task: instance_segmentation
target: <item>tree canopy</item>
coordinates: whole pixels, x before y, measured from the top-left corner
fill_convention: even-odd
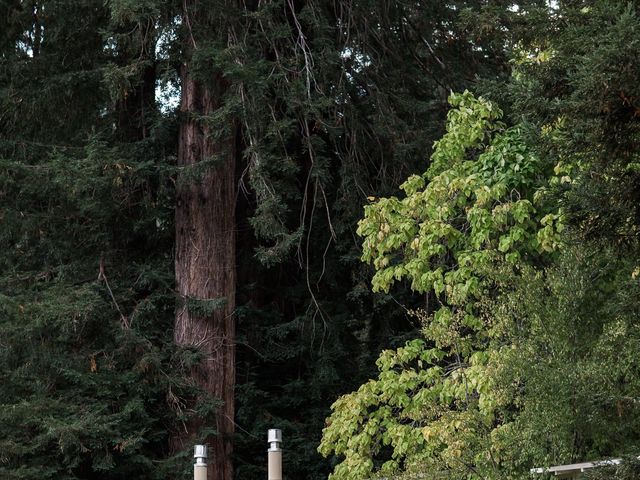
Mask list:
[[[591,474],[631,479],[639,449],[638,406],[639,171],[639,13],[636,4],[619,0],[527,2],[367,0],[338,1],[124,0],[0,0],[0,477],[103,480],[138,477],[163,479],[191,474],[190,444],[207,441],[217,452],[209,474],[227,480],[265,477],[265,429],[283,428],[287,477],[357,479],[423,474],[458,479],[528,479],[529,468],[623,456],[625,465]]]

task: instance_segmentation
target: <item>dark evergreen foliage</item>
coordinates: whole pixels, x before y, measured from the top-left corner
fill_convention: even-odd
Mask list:
[[[175,148],[173,119],[159,117],[153,98],[153,80],[150,100],[133,106],[125,100],[137,97],[144,80],[137,65],[138,55],[113,36],[122,26],[103,2],[54,1],[50,2],[4,2],[0,70],[0,245],[0,290],[1,300],[0,329],[0,477],[15,479],[48,478],[163,478],[177,469],[168,451],[168,437],[190,413],[182,410],[182,399],[193,393],[184,373],[199,359],[196,351],[178,351],[173,345],[172,206],[171,155]],[[125,89],[112,90],[109,75],[115,64],[132,70]],[[128,20],[129,34],[134,38],[146,24],[138,17]]]
[[[637,210],[640,180],[638,176],[638,156],[640,97],[639,87],[640,67],[635,60],[640,53],[637,33],[640,26],[638,7],[635,3],[615,1],[588,2],[562,2],[548,15],[532,15],[527,22],[524,48],[539,54],[538,59],[529,58],[517,67],[519,74],[509,89],[514,113],[536,123],[541,128],[560,127],[558,135],[542,138],[541,151],[560,160],[572,157],[578,159],[580,168],[590,173],[577,176],[578,184],[569,191],[564,204],[570,219],[582,236],[588,239],[606,237],[621,245],[637,245],[640,216]]]

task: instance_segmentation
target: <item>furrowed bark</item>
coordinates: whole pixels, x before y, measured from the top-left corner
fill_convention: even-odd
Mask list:
[[[209,480],[232,480],[232,437],[234,430],[235,338],[235,323],[234,319],[236,274],[235,259],[235,204],[236,198],[234,133],[220,139],[200,117],[209,115],[221,106],[221,99],[225,86],[222,79],[214,79],[206,85],[194,79],[187,63],[182,70],[181,122],[179,137],[178,163],[184,172],[195,169],[197,173],[178,182],[176,197],[176,243],[175,266],[177,288],[180,298],[175,321],[175,342],[180,345],[195,345],[205,354],[205,360],[191,374],[203,389],[224,403],[218,410],[214,427],[219,432],[216,436],[206,439],[209,444]],[[194,431],[203,424],[197,421],[187,427],[188,431],[174,441],[174,447],[188,449],[195,440]],[[224,299],[224,305],[206,314],[189,307],[191,301]],[[197,165],[204,161],[211,164],[201,169]]]

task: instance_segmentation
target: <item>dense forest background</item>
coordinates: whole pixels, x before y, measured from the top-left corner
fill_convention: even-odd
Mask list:
[[[193,443],[211,444],[210,479],[264,479],[267,428],[283,429],[286,478],[360,479],[429,473],[456,479],[528,478],[532,467],[639,454],[640,315],[640,17],[634,1],[508,1],[275,0],[0,0],[0,477],[8,479],[71,479],[190,478]],[[634,478],[633,462],[605,478]]]

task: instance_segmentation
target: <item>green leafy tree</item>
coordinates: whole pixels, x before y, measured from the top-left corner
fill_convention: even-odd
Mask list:
[[[533,147],[541,156],[555,157],[558,179],[547,192],[562,206],[566,225],[565,243],[572,247],[544,272],[529,272],[520,280],[507,280],[515,290],[502,292],[500,304],[491,308],[505,319],[505,333],[517,347],[500,360],[500,385],[514,397],[514,421],[505,425],[503,447],[516,439],[521,448],[506,455],[515,460],[515,471],[526,471],[526,467],[584,461],[637,453],[638,445],[633,418],[637,390],[633,357],[637,355],[635,326],[638,310],[634,294],[637,278],[637,180],[634,165],[638,151],[637,108],[637,67],[637,42],[630,41],[639,25],[637,6],[628,2],[600,1],[588,4],[562,2],[527,18],[513,78],[507,89],[516,116],[536,124],[542,133]],[[592,472],[596,475],[615,476],[615,468]],[[619,471],[621,476],[633,471],[633,462]]]
[[[575,243],[566,247],[550,266],[541,271],[526,266],[518,276],[508,271],[500,282],[504,287],[497,299],[485,302],[483,315],[492,320],[495,346],[492,350],[489,366],[493,382],[493,393],[505,406],[501,424],[492,433],[494,456],[501,461],[500,479],[526,474],[529,468],[596,460],[635,454],[638,448],[637,401],[640,386],[637,376],[638,329],[636,320],[638,308],[637,293],[639,286],[632,259],[619,257],[611,247],[601,243],[591,244]]]
[[[488,348],[492,335],[491,325],[478,315],[477,303],[496,283],[489,273],[491,265],[498,263],[513,264],[522,259],[533,263],[541,254],[558,249],[563,216],[544,204],[541,198],[534,200],[535,194],[549,180],[550,168],[527,148],[522,126],[507,128],[499,121],[503,112],[488,101],[466,93],[451,96],[452,108],[448,115],[447,132],[435,145],[431,165],[423,176],[412,176],[402,185],[407,197],[380,199],[365,208],[365,216],[358,228],[364,239],[363,260],[373,262],[377,270],[373,282],[374,289],[388,290],[393,283],[404,278],[410,280],[412,289],[419,292],[432,292],[438,305],[433,315],[424,315],[426,341],[417,340],[396,351],[383,352],[377,363],[380,371],[378,378],[362,385],[358,391],[343,397],[335,403],[319,450],[325,454],[334,453],[345,457],[334,471],[333,478],[366,478],[376,474],[387,475],[419,466],[433,472],[448,472],[455,477],[477,478],[498,468],[488,442],[495,421],[499,399],[495,397],[487,367],[491,352]]]

